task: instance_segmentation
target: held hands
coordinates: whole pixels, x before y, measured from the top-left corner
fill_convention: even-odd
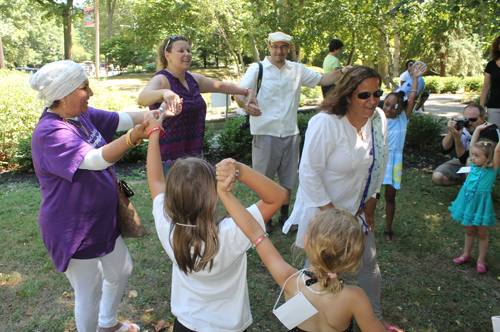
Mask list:
[[[364,212],[366,224],[367,224],[368,230],[373,231],[375,231],[375,225],[374,214],[376,206],[377,200],[377,199],[372,197],[367,201],[365,203],[365,208],[363,212]]]
[[[183,100],[176,94],[172,91],[171,90],[167,90],[163,95],[164,100],[159,108],[163,110],[167,117],[170,117],[175,116],[181,113]]]
[[[246,108],[247,114],[248,114],[252,116],[259,116],[262,114],[260,109],[258,106],[258,101],[255,94],[250,88],[248,91],[248,100],[246,104]]]
[[[216,164],[216,180],[218,181],[217,186],[219,190],[230,192],[233,188],[236,177],[236,161],[231,158],[227,158]]]
[[[142,123],[146,123],[146,127],[145,129],[146,133],[146,137],[144,138],[147,138],[147,132],[151,129],[158,126],[162,128],[163,120],[165,119],[166,115],[165,113],[161,113],[157,110],[151,112],[150,116]]]

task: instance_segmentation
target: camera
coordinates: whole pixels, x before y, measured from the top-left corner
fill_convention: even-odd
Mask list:
[[[239,128],[241,129],[239,130],[245,130],[249,128],[250,127],[249,118],[250,120],[250,115],[246,114],[245,117],[245,118],[244,122],[241,123]]]
[[[456,123],[456,130],[460,130],[465,127],[467,127],[471,124],[470,123],[468,118],[455,118],[453,119]]]

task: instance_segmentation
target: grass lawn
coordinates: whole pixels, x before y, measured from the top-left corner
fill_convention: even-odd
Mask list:
[[[399,241],[391,244],[385,242],[382,235],[384,220],[384,201],[379,202],[377,212],[377,244],[379,264],[382,272],[382,304],[386,319],[408,331],[491,331],[491,316],[500,315],[500,242],[499,226],[490,227],[490,246],[488,255],[489,271],[483,275],[476,274],[475,262],[457,267],[451,260],[460,255],[464,244],[464,229],[451,219],[447,208],[459,191],[460,187],[446,188],[433,186],[430,174],[416,169],[409,169],[404,172],[403,188],[397,195],[397,208],[394,229]],[[0,234],[3,239],[0,243],[0,331],[75,331],[73,312],[73,290],[63,273],[57,272],[43,244],[37,222],[37,216],[41,197],[38,186],[27,182],[6,184],[0,188]],[[121,304],[120,320],[139,323],[143,331],[155,331],[153,324],[160,320],[173,321],[170,309],[171,264],[157,238],[151,213],[151,203],[144,170],[136,170],[133,175],[126,178],[136,194],[131,200],[146,224],[149,233],[141,239],[125,239],[134,263],[134,269]],[[254,322],[248,331],[286,331],[271,312],[279,290],[254,250],[248,253],[248,285]],[[295,235],[284,235],[276,229],[270,238],[289,263],[295,259],[292,250]],[[235,194],[247,207],[258,199],[248,188],[240,184],[235,189]],[[500,196],[499,188],[494,188],[493,199],[497,206]],[[137,291],[137,298],[127,296],[131,290]],[[303,263],[297,258],[295,266],[300,267]],[[472,256],[477,258],[477,244]],[[349,277],[350,282],[356,283],[355,278]]]

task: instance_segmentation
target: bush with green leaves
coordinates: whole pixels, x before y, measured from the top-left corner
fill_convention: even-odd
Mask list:
[[[308,124],[310,120],[313,116],[317,114],[317,112],[309,112],[307,113],[299,112],[297,118],[297,123],[300,133],[301,139],[300,150],[302,155],[302,149],[304,144],[305,138],[305,134],[308,127]]]
[[[223,156],[230,157],[239,160],[247,160],[251,158],[252,146],[252,136],[249,129],[241,130],[239,125],[245,121],[245,116],[238,116],[240,117],[228,118],[226,121],[223,128],[220,132],[217,142],[220,147],[220,151]]]
[[[447,77],[443,78],[443,88],[441,92],[444,93],[454,93],[452,94],[458,93],[461,88],[463,84],[463,79],[458,77]]]
[[[463,86],[465,91],[468,92],[481,92],[484,81],[484,78],[479,76],[476,77],[465,77],[463,80]]]
[[[300,106],[304,105],[305,104],[313,102],[314,103],[322,100],[322,91],[320,86],[317,86],[313,88],[306,87],[302,87],[301,89],[300,102]]]
[[[441,92],[444,87],[444,84],[442,79],[440,78],[442,77],[432,76],[427,76],[429,77],[424,77],[425,83],[425,89],[431,93],[436,94],[442,93]]]
[[[405,146],[421,150],[434,150],[438,148],[441,140],[441,134],[446,126],[447,120],[443,117],[438,117],[428,114],[422,114],[420,115],[412,115],[408,124],[406,137]]]

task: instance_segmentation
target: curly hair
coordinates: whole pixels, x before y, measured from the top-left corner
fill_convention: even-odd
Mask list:
[[[162,70],[168,67],[168,62],[165,56],[165,52],[171,52],[172,48],[172,46],[175,42],[179,40],[183,40],[189,43],[188,39],[184,37],[180,36],[175,36],[175,39],[172,39],[173,36],[167,38],[159,45],[157,50],[158,54],[157,63],[157,70]],[[168,43],[168,48],[167,46]]]
[[[213,260],[219,249],[219,243],[216,219],[216,206],[218,199],[216,188],[216,182],[213,169],[205,161],[195,158],[186,158],[176,162],[167,175],[164,203],[164,213],[167,220],[171,219],[170,239],[177,265],[183,273],[197,272],[206,268],[210,270],[213,264]],[[191,227],[184,225],[192,225]]]
[[[378,79],[380,88],[382,80],[380,74],[372,68],[365,66],[355,66],[347,72],[336,86],[333,91],[328,94],[319,107],[319,111],[329,114],[334,114],[343,117],[347,113],[348,103],[348,99],[362,82],[366,79],[370,78],[374,78]]]
[[[310,262],[311,269],[315,274],[318,280],[318,284],[329,293],[337,296],[344,287],[338,278],[330,278],[329,273],[342,273],[355,272],[361,262],[365,244],[365,235],[357,219],[346,210],[338,209],[329,209],[314,216],[309,223],[306,232],[307,240],[305,246],[305,250]]]
[[[500,42],[500,36],[499,36],[493,41],[491,49],[491,55],[493,60],[496,61],[500,58],[500,48],[499,50]]]

